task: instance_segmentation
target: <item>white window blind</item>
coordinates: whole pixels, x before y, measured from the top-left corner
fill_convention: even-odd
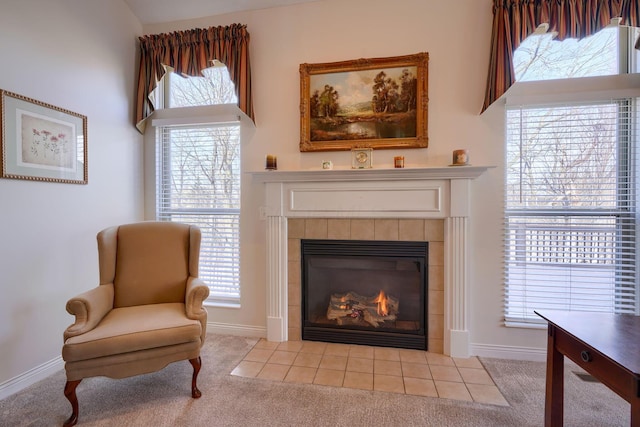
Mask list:
[[[194,224],[200,227],[202,234],[200,265],[200,276],[210,287],[209,302],[237,305],[240,298],[239,267],[240,175],[240,122],[162,126],[156,129],[157,153],[157,220],[175,221]]]
[[[599,311],[638,314],[636,210],[636,173],[637,117],[634,99],[592,103],[534,106],[512,106],[507,108],[506,187],[505,214],[505,310],[507,322],[539,322],[532,310],[547,309]]]

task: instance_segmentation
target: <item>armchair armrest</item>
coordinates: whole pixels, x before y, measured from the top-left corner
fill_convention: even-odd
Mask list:
[[[99,286],[70,299],[67,303],[66,308],[67,312],[76,317],[75,322],[66,329],[64,333],[65,342],[68,338],[85,333],[95,327],[113,307],[114,291],[113,284],[104,284]]]
[[[187,281],[185,300],[187,318],[201,320],[206,320],[207,313],[203,305],[204,300],[209,296],[209,287],[199,278],[189,277]]]

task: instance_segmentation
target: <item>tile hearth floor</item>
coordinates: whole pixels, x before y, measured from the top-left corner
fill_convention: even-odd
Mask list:
[[[452,399],[507,406],[507,402],[477,357],[465,358],[453,358],[440,354],[426,351],[306,341],[270,342],[261,338],[230,375],[284,382],[315,384],[329,386]]]

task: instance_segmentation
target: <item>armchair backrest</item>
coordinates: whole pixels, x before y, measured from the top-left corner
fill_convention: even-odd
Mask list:
[[[185,302],[185,289],[188,277],[198,277],[198,266],[201,235],[198,227],[180,223],[148,221],[108,228],[98,234],[98,248],[100,263],[100,284],[114,283],[114,308],[157,303]]]

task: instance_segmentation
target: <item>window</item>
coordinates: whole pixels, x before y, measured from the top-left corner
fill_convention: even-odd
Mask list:
[[[633,44],[640,34],[640,28],[612,25],[595,34],[580,40],[568,39],[561,41],[554,40],[555,34],[546,32],[546,26],[542,26],[536,32],[525,39],[514,53],[513,58],[515,75],[518,82],[611,75],[638,71],[640,52],[633,48]]]
[[[156,127],[156,168],[157,178],[156,201],[156,216],[158,220],[183,222],[200,226],[202,234],[200,266],[200,277],[209,285],[210,295],[207,302],[234,306],[240,303],[239,271],[240,175],[240,121],[238,117],[217,114],[206,107],[200,106],[235,102],[235,95],[225,67],[213,67],[206,70],[203,77],[182,77],[171,73],[165,86],[165,103],[170,119],[154,120]],[[181,113],[172,115],[173,110]]]
[[[168,78],[168,86],[165,107],[172,108],[236,103],[237,99],[234,86],[230,79],[227,68],[220,62],[214,60],[214,66],[203,70],[203,77],[183,77],[170,71]]]
[[[626,38],[619,35],[629,31],[616,27],[580,41],[555,42],[546,35],[538,35],[522,44],[524,55],[513,55],[519,80],[588,78],[578,97],[574,92],[565,96],[558,89],[564,82],[536,83],[535,95],[522,96],[514,102],[507,101],[506,119],[505,278],[505,317],[507,324],[542,323],[532,310],[541,309],[600,311],[638,314],[637,233],[637,167],[636,162],[638,118],[636,97],[606,97],[599,91],[590,92],[589,77],[626,73],[633,61]],[[573,47],[564,49],[568,42]]]

